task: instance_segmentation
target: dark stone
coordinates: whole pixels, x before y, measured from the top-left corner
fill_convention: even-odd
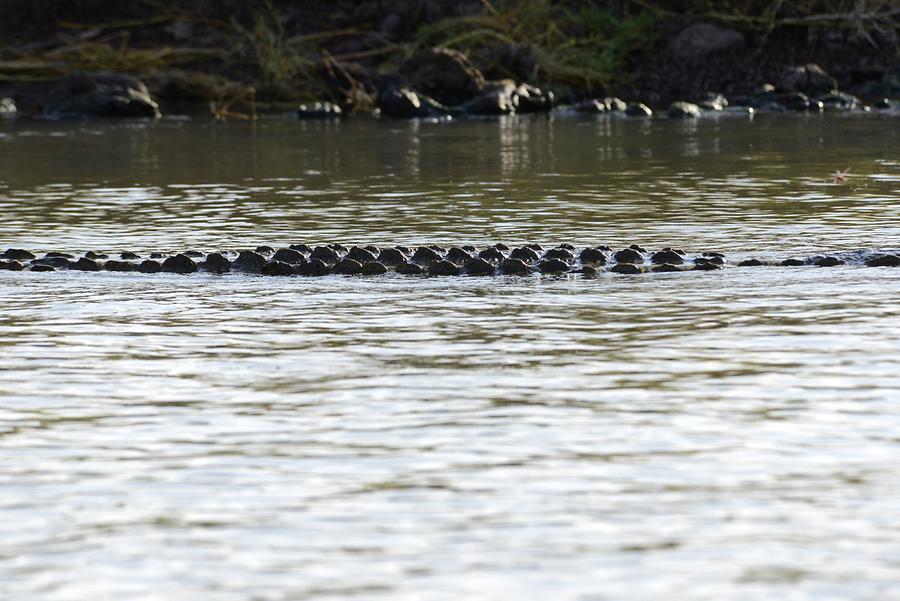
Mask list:
[[[266,256],[271,255],[276,251],[273,247],[266,245],[263,245],[256,247],[255,252],[261,255]]]
[[[231,263],[231,269],[235,271],[249,273],[260,273],[267,260],[260,254],[254,251],[242,251],[236,259]]]
[[[295,250],[304,254],[304,255],[308,255],[312,252],[312,248],[305,244],[293,244],[288,247],[292,250]]]
[[[447,260],[441,260],[430,265],[428,272],[430,276],[455,276],[460,275],[460,267],[457,265]]]
[[[882,98],[873,103],[874,108],[881,110],[889,110],[893,108],[893,104],[891,100],[887,98]]]
[[[262,275],[277,276],[287,276],[294,275],[298,272],[296,266],[285,262],[273,259],[265,263],[261,270]]]
[[[600,99],[591,99],[576,106],[575,110],[580,113],[595,114],[603,114],[615,112],[624,112],[627,107],[626,102],[614,97],[607,97]]]
[[[101,268],[100,264],[96,261],[92,259],[86,257],[82,257],[77,261],[73,263],[69,267],[70,269],[82,271],[99,271]]]
[[[388,267],[380,262],[374,261],[369,261],[362,265],[362,275],[380,275],[385,273],[388,271]]]
[[[161,263],[155,260],[151,259],[147,259],[138,265],[138,271],[145,273],[158,273],[162,271],[162,267]]]
[[[328,275],[330,271],[328,264],[319,259],[311,258],[308,262],[299,266],[298,273],[305,276],[313,276],[315,277]]]
[[[658,264],[668,264],[679,265],[684,263],[683,257],[678,253],[670,249],[658,251],[650,257],[651,263]]]
[[[406,261],[408,257],[397,248],[386,248],[381,251],[377,258],[377,261],[382,264],[389,267],[394,267]]]
[[[643,253],[647,253],[647,250],[643,247],[640,246],[636,244],[632,244],[627,247],[638,252]]]
[[[431,247],[422,246],[418,248],[409,261],[412,263],[422,265],[427,267],[441,259],[441,255]]]
[[[130,272],[136,270],[137,266],[132,263],[127,261],[115,260],[110,260],[104,263],[103,268],[108,271],[125,272]]]
[[[804,261],[797,259],[785,259],[787,260],[783,260],[780,264],[783,266],[800,266],[804,265]]]
[[[756,266],[762,266],[766,264],[757,259],[748,259],[742,261],[737,264],[741,267]]]
[[[624,112],[629,117],[646,118],[652,117],[653,111],[649,107],[642,103],[630,103]]]
[[[125,251],[120,254],[120,258],[123,260],[136,260],[141,259],[139,255],[133,252],[127,251]]]
[[[201,258],[205,256],[203,252],[192,250],[187,250],[180,254],[183,254],[188,257],[193,258]]]
[[[870,258],[865,261],[866,266],[873,267],[895,267],[900,266],[900,257],[893,254],[886,254],[873,257]]]
[[[608,258],[607,253],[598,248],[585,248],[580,255],[580,259],[583,264],[605,265]]]
[[[535,243],[525,244],[524,246],[536,252],[540,257],[540,253],[544,253],[544,249],[542,245]]]
[[[451,247],[448,251],[444,258],[446,260],[457,265],[464,265],[473,258],[469,252],[458,247]]]
[[[682,269],[675,264],[667,263],[663,263],[659,264],[655,264],[651,269],[651,271],[656,272],[673,272],[682,271]]]
[[[279,261],[293,265],[296,265],[305,262],[305,256],[299,251],[287,248],[282,248],[277,250],[271,260]]]
[[[44,108],[44,114],[54,118],[84,118],[88,117],[111,118],[158,118],[160,114],[158,106],[151,98],[145,85],[140,81],[127,75],[107,73],[80,73],[65,77],[58,85],[51,98]]]
[[[613,255],[613,259],[618,263],[623,263],[640,264],[644,262],[644,257],[642,253],[632,248],[627,248],[617,252]]]
[[[822,103],[824,109],[834,111],[845,111],[854,110],[862,104],[858,97],[845,93],[834,90],[829,93],[817,97],[817,100]]]
[[[23,270],[25,267],[21,262],[14,260],[7,261],[0,261],[0,270],[19,271]]]
[[[690,25],[678,33],[668,44],[668,51],[672,56],[680,61],[691,63],[697,62],[711,55],[719,55],[741,49],[745,43],[745,38],[743,34],[736,30],[709,23],[700,23]]]
[[[557,248],[560,248],[565,249],[572,252],[572,253],[574,257],[574,252],[577,248],[575,246],[569,243],[562,243],[557,246]]]
[[[198,270],[214,273],[224,273],[231,270],[232,263],[225,256],[220,253],[215,252],[207,255],[205,261],[198,263]]]
[[[709,261],[704,261],[699,259],[695,261],[694,270],[705,271],[722,269],[721,265],[717,263]]]
[[[342,110],[338,105],[328,102],[316,102],[307,104],[300,104],[295,113],[296,117],[301,120],[307,120],[330,119],[338,118],[342,115]]]
[[[642,269],[639,266],[632,263],[617,263],[609,270],[615,273],[624,274],[637,274],[642,273]]]
[[[779,94],[774,97],[774,107],[783,110],[803,112],[801,111],[817,110],[822,107],[821,103],[812,100],[805,94],[798,92],[787,93]]]
[[[533,264],[540,258],[538,252],[529,247],[520,247],[513,250],[508,259],[516,259],[528,264]]]
[[[84,257],[89,259],[96,260],[104,260],[108,258],[108,255],[103,253],[99,253],[89,250],[84,255]]]
[[[335,264],[340,260],[340,256],[337,251],[330,247],[326,246],[317,246],[310,255],[310,259],[317,259],[329,264]]]
[[[797,92],[814,96],[827,93],[838,87],[837,81],[818,65],[813,63],[788,68],[782,75],[777,87],[784,92]]]
[[[668,118],[694,118],[700,116],[700,107],[695,104],[683,101],[676,101],[671,104],[667,112]]]
[[[51,272],[57,270],[53,266],[45,264],[34,264],[29,269],[30,271],[39,272]]]
[[[336,274],[347,275],[356,275],[361,274],[363,265],[358,261],[348,257],[338,262],[331,271]]]
[[[347,258],[355,260],[362,264],[372,261],[375,261],[379,255],[377,248],[375,252],[373,252],[367,249],[356,246],[350,248],[347,254]]]
[[[538,265],[538,269],[541,273],[548,274],[566,272],[570,269],[570,264],[563,260],[556,258],[542,260]]]
[[[500,266],[500,272],[506,275],[526,275],[531,273],[531,269],[527,263],[520,259],[511,257],[503,261]]]
[[[394,248],[403,254],[403,255],[407,257],[413,254],[414,250],[415,249],[405,246],[397,246]]]
[[[543,91],[536,87],[523,83],[518,86],[514,92],[515,98],[516,112],[521,113],[528,113],[549,112],[553,107],[555,103],[555,98],[552,91]]]
[[[493,245],[493,248],[495,248],[503,253],[507,253],[510,251],[510,247],[503,243],[497,243]]]
[[[717,253],[704,253],[702,258],[709,262],[714,263],[720,265],[724,265],[725,261],[724,255]]]
[[[705,111],[717,112],[722,111],[729,105],[728,101],[723,95],[710,93],[705,100],[698,103],[699,108]]]
[[[347,247],[341,244],[334,243],[326,245],[337,253],[340,258],[344,256],[350,251]]]
[[[574,260],[574,254],[570,250],[560,247],[548,250],[543,257],[544,261],[555,259],[565,262],[567,264],[571,264]]]
[[[64,252],[52,251],[45,253],[44,258],[57,258],[74,259],[75,257],[73,254]]]
[[[28,251],[21,248],[8,248],[4,254],[3,252],[4,257],[13,261],[29,261],[35,257],[34,253]]]
[[[365,250],[366,250],[376,257],[380,254],[380,249],[376,246],[372,245],[368,245],[364,247],[361,247]]]
[[[185,254],[181,253],[175,256],[167,258],[162,264],[162,272],[184,274],[192,273],[197,271],[197,264],[189,257]]]
[[[404,262],[399,264],[396,268],[396,272],[401,274],[408,275],[417,275],[421,274],[425,272],[425,268],[422,266],[417,264],[404,261]]]
[[[463,271],[468,275],[475,276],[485,276],[494,275],[496,268],[494,264],[480,257],[474,258],[465,264]]]
[[[58,256],[46,256],[42,258],[33,260],[32,263],[37,264],[48,265],[58,269],[69,268],[72,262],[70,259]]]
[[[595,267],[588,265],[584,265],[580,271],[583,277],[587,278],[591,278],[595,277],[599,274],[599,270]]]
[[[407,76],[412,88],[420,91],[445,105],[458,105],[466,102],[478,94],[486,83],[484,77],[478,69],[474,67],[465,55],[458,51],[447,48],[428,48],[417,53],[401,66],[400,73]]]
[[[813,264],[820,267],[830,267],[843,265],[847,262],[837,257],[829,256],[825,257],[819,257],[814,260]]]
[[[152,252],[150,255],[149,259],[163,259],[166,257],[165,253],[156,252]]]
[[[490,247],[478,253],[478,257],[486,261],[494,263],[498,263],[504,260],[505,256],[501,250],[495,247]]]
[[[394,118],[423,118],[444,115],[448,113],[447,109],[434,100],[424,95],[420,95],[408,88],[390,88],[382,93],[379,97],[379,106],[383,115]]]
[[[463,107],[466,112],[472,115],[493,116],[515,113],[517,104],[516,85],[512,80],[501,80],[486,83],[481,94],[468,102]]]

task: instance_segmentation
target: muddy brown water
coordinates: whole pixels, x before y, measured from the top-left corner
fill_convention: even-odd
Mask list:
[[[900,269],[845,267],[748,268],[637,276],[491,278],[182,276],[109,273],[0,273],[0,597],[19,600],[560,599],[887,599],[900,587]],[[732,257],[787,257],[832,250],[900,247],[900,121],[896,115],[765,117],[651,122],[557,117],[445,122],[300,122],[284,119],[222,124],[171,119],[153,123],[0,123],[0,246],[45,250],[207,250],[325,241],[381,244],[523,242],[663,246],[726,252]],[[844,185],[832,185],[828,173],[849,167],[853,176]]]

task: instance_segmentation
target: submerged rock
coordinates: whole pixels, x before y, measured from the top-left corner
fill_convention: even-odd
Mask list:
[[[886,254],[869,258],[865,262],[866,266],[873,267],[895,267],[900,266],[900,256],[892,254]]]
[[[683,101],[672,102],[667,113],[669,118],[692,118],[700,116],[700,109],[698,105]]]
[[[647,118],[652,117],[653,111],[646,105],[642,103],[630,103],[625,111],[625,114],[630,117],[643,118]]]
[[[56,118],[158,118],[160,114],[158,105],[152,100],[146,87],[142,82],[128,75],[108,73],[81,73],[68,76],[60,82],[44,110],[45,115]]]
[[[379,107],[385,116],[396,118],[422,118],[446,115],[449,111],[438,102],[426,96],[407,88],[392,88],[383,92],[379,97]]]
[[[70,269],[81,271],[98,271],[101,269],[101,265],[93,259],[89,258],[85,256],[80,258],[69,266]]]
[[[618,98],[614,97],[607,97],[600,99],[590,99],[575,106],[575,110],[580,113],[595,114],[618,113],[624,112],[627,107],[626,103]]]

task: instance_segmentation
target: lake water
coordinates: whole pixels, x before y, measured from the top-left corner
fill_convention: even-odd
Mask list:
[[[637,276],[490,278],[342,277],[325,278],[0,271],[0,598],[19,601],[146,600],[436,600],[900,599],[900,268],[746,268]],[[664,246],[725,252],[730,258],[803,256],[821,251],[900,247],[900,117],[892,115],[763,116],[676,122],[543,117],[431,123],[386,121],[213,123],[172,119],[153,123],[0,123],[0,246],[45,250],[205,250],[323,241],[382,244],[520,242]],[[834,186],[828,174],[850,167],[852,178]]]

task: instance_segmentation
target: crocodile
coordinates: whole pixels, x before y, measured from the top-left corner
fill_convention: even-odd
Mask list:
[[[447,247],[434,244],[415,246],[389,246],[326,244],[317,245],[297,244],[283,247],[259,246],[253,249],[233,250],[206,253],[195,251],[138,253],[127,251],[113,253],[92,251],[77,253],[54,251],[38,253],[16,248],[6,249],[0,256],[0,270],[41,272],[65,270],[187,274],[201,272],[220,274],[231,272],[277,276],[376,275],[392,272],[408,275],[447,276],[480,276],[578,273],[589,278],[603,272],[633,275],[650,272],[715,271],[731,266],[805,266],[832,267],[842,265],[863,265],[873,267],[900,267],[900,251],[845,251],[817,254],[800,258],[770,259],[744,258],[732,265],[721,252],[686,252],[682,249],[666,247],[653,251],[636,244],[616,249],[606,245],[579,247],[565,243],[549,247],[534,243],[512,246],[501,243],[480,247],[465,245]]]

